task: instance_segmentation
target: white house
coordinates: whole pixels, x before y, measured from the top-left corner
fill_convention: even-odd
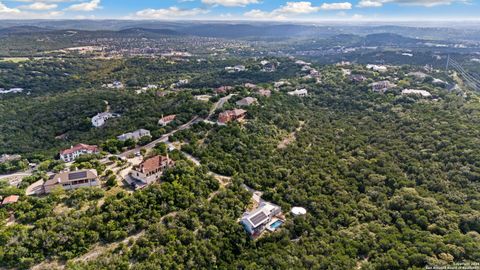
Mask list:
[[[385,72],[389,69],[386,66],[382,65],[369,64],[365,66],[367,67],[365,68],[369,69],[379,72]]]
[[[117,139],[121,141],[125,141],[129,139],[131,139],[135,141],[137,141],[141,138],[146,136],[151,137],[150,131],[145,129],[140,129],[135,131],[127,133],[117,136]]]
[[[225,67],[225,70],[230,73],[246,71],[246,67],[243,65],[238,65],[231,67],[232,66]]]
[[[71,162],[73,161],[80,156],[86,154],[95,154],[99,153],[98,147],[96,145],[78,144],[70,148],[60,151],[59,155],[61,160],[65,162]]]
[[[104,125],[108,119],[116,117],[120,116],[119,115],[110,113],[111,112],[102,112],[92,117],[91,121],[93,126],[96,127],[100,127]]]
[[[433,96],[429,92],[425,90],[409,89],[406,89],[402,90],[402,95],[419,95],[423,97],[429,97]]]
[[[308,90],[304,89],[297,89],[297,90],[289,92],[288,91],[288,95],[295,96],[304,97],[308,95]]]
[[[282,213],[280,206],[267,202],[262,202],[257,209],[251,212],[248,212],[243,215],[241,222],[247,232],[252,236],[257,236],[261,234],[265,230],[267,226],[272,220],[276,216]]]

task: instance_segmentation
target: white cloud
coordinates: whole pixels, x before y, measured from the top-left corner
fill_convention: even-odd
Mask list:
[[[44,2],[36,2],[29,5],[19,6],[20,9],[35,10],[39,11],[42,10],[49,10],[57,8],[59,6],[56,4],[48,4]]]
[[[361,0],[358,4],[357,6],[360,7],[379,7],[383,6],[384,1],[372,0]]]
[[[272,12],[282,14],[288,13],[295,14],[305,14],[312,13],[316,12],[320,10],[320,7],[318,7],[312,6],[311,2],[302,1],[300,2],[287,2],[286,5],[282,6]]]
[[[360,20],[364,18],[364,16],[360,14],[354,14],[352,17],[352,19],[356,20]]]
[[[254,9],[244,13],[244,16],[252,18],[263,18],[267,16],[270,16],[270,13],[262,11],[257,9]]]
[[[82,20],[91,20],[96,19],[96,16],[94,15],[79,15],[75,16],[75,19]]]
[[[13,0],[16,2],[25,2],[30,3],[34,2],[51,3],[59,3],[74,2],[78,2],[78,0]]]
[[[431,7],[442,5],[449,5],[456,2],[463,3],[469,3],[465,0],[360,0],[360,1],[357,6],[360,7],[382,7],[384,4],[389,3],[396,3],[400,5],[418,6]]]
[[[77,4],[72,5],[65,10],[74,11],[93,11],[100,8],[100,0],[93,0],[89,2],[85,2]]]
[[[170,8],[160,9],[147,9],[136,12],[136,17],[140,17],[142,19],[163,19],[177,17],[181,17],[194,16],[208,13],[208,10],[200,9],[201,8],[187,9],[181,9],[177,7],[168,7]]]
[[[343,2],[341,3],[325,3],[321,5],[321,9],[324,10],[348,10],[352,8],[352,4],[348,2]]]
[[[1,2],[0,3],[0,15],[9,14],[16,14],[20,13],[20,10],[15,8],[10,8],[5,5]]]
[[[250,4],[256,4],[260,2],[257,0],[202,0],[202,3],[209,5],[219,5],[229,7],[238,7],[238,6],[242,7],[246,6]]]
[[[348,2],[334,3],[325,3],[320,6],[313,6],[311,2],[303,1],[298,2],[288,2],[284,5],[280,7],[269,12],[263,11],[258,9],[254,9],[244,13],[244,17],[259,19],[284,19],[288,15],[293,15],[293,16],[305,14],[309,14],[317,12],[323,10],[327,11],[334,10],[348,10],[352,8],[352,4]]]

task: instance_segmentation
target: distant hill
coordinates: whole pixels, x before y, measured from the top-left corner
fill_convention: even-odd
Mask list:
[[[378,34],[373,34],[367,35],[364,39],[364,41],[365,45],[370,46],[392,46],[396,45],[396,46],[400,45],[415,44],[419,42],[422,42],[422,40],[418,39],[411,38],[396,34],[390,33],[376,33]]]
[[[278,25],[269,25],[247,24],[199,24],[197,25],[193,25],[177,30],[186,34],[210,37],[233,38],[260,37],[287,37],[307,35],[315,35],[317,27],[313,26],[288,24]]]
[[[152,35],[150,34],[165,36],[171,36],[182,35],[182,33],[169,29],[158,29],[138,28],[129,28],[118,31],[119,34],[133,35],[137,35],[141,36],[146,35]]]
[[[18,34],[31,33],[48,32],[52,30],[44,28],[33,26],[12,26],[14,27],[0,28],[0,35]]]

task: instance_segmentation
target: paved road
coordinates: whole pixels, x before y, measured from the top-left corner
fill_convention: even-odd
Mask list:
[[[217,109],[222,108],[225,103],[232,97],[237,94],[228,94],[230,95],[221,98],[216,102],[210,111],[210,112],[205,121],[208,121],[213,115]]]
[[[143,148],[148,150],[154,148],[158,143],[163,142],[167,142],[170,136],[176,133],[176,132],[190,128],[193,124],[203,121],[203,119],[197,116],[194,117],[194,118],[187,123],[183,125],[182,125],[175,130],[174,130],[169,133],[165,134],[159,138],[153,141],[146,145],[137,147],[133,149],[125,151],[118,156],[125,157],[127,157],[131,155],[133,155],[137,152],[138,152]]]
[[[15,177],[22,177],[29,176],[33,173],[29,172],[17,172],[19,173],[14,173],[10,174],[0,175],[0,179],[5,179]]]

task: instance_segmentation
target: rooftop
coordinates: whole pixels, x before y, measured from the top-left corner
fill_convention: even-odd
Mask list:
[[[19,200],[19,196],[17,195],[11,195],[9,196],[4,198],[3,203],[1,204],[5,205],[8,204],[15,203]]]
[[[97,174],[96,170],[90,169],[91,170],[86,170],[67,172],[61,172],[57,174],[50,177],[50,179],[45,182],[45,186],[59,184],[63,183],[67,183],[71,181],[82,179],[93,179],[97,178]]]
[[[98,151],[98,147],[96,145],[78,144],[76,145],[71,147],[71,148],[63,150],[59,153],[62,155],[66,155],[71,154],[75,152],[85,150],[94,152]]]

